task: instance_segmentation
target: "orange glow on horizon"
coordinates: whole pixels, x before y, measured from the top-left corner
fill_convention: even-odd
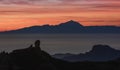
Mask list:
[[[51,25],[55,25],[66,22],[70,20],[74,20],[80,22],[80,24],[84,25],[85,26],[96,26],[109,25],[120,26],[120,1],[118,0],[95,0],[91,1],[87,0],[88,1],[80,0],[45,0],[31,0],[33,1],[25,0],[15,0],[13,1],[9,0],[5,1],[3,0],[1,1],[0,2],[0,31],[4,31],[17,29],[31,26],[40,25],[50,24]]]

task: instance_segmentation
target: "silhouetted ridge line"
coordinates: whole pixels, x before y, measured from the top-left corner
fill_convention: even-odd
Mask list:
[[[119,70],[120,68],[120,60],[119,60],[120,58],[118,58],[115,60],[104,62],[91,62],[87,61],[81,62],[70,62],[58,59],[52,57],[47,53],[45,51],[41,50],[40,45],[40,40],[36,40],[34,44],[35,45],[30,45],[30,47],[22,49],[15,50],[12,52],[8,53],[4,51],[0,53],[0,70],[91,70],[89,69],[98,70]],[[92,48],[94,49],[103,48],[112,49],[109,46],[103,45],[97,45]],[[67,54],[70,55],[72,54]]]
[[[112,26],[84,26],[82,25],[78,22],[72,20],[64,23],[62,23],[58,25],[49,25],[37,26],[33,26],[20,29],[16,30],[7,31],[3,32],[0,32],[1,33],[12,33],[10,34],[15,33],[120,33],[120,27]]]

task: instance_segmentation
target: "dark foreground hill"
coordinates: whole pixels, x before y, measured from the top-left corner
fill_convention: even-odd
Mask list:
[[[9,34],[16,33],[120,33],[120,27],[114,26],[84,26],[82,25],[78,22],[72,20],[64,23],[60,23],[62,24],[51,26],[53,25],[48,25],[38,26],[34,26],[23,28],[21,29],[8,31],[2,32],[0,33],[11,33]]]
[[[52,57],[47,53],[46,52],[41,50],[40,46],[40,42],[38,39],[35,43],[35,46],[32,46],[32,45],[28,48],[23,49],[15,50],[14,51],[10,53],[2,52],[0,55],[0,70],[120,70],[120,63],[119,59],[113,61],[103,62],[86,62],[88,61],[84,62],[69,62],[58,59],[56,59]]]
[[[119,58],[120,58],[120,50],[116,50],[116,49],[109,47],[111,46],[105,45],[97,45],[93,46],[92,50],[89,51],[89,52],[77,54],[57,54],[53,55],[53,57],[61,59],[68,61],[73,61],[71,62],[80,61],[108,61],[113,60]]]

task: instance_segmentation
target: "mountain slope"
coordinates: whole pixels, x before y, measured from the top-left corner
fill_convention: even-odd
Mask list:
[[[83,26],[77,22],[73,21],[67,21],[69,22],[59,24],[59,25],[52,26],[48,25],[38,26],[34,26],[21,29],[11,31],[3,32],[6,33],[77,33],[81,32],[81,29],[83,29]]]

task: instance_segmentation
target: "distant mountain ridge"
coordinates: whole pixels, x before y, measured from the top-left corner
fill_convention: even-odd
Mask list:
[[[70,61],[107,61],[114,60],[118,58],[120,58],[120,50],[116,50],[116,49],[109,47],[111,46],[105,45],[96,45],[94,46],[93,47],[91,51],[90,49],[90,51],[85,53],[84,55],[83,53],[77,54],[67,54],[69,53],[65,54],[57,54],[53,55],[53,57],[65,60]]]
[[[64,23],[58,24],[60,25],[56,25],[52,26],[54,25],[50,25],[36,26],[28,27],[16,30],[14,30],[2,32],[0,33],[120,33],[120,27],[112,26],[84,26],[82,25],[78,22],[72,20]]]

